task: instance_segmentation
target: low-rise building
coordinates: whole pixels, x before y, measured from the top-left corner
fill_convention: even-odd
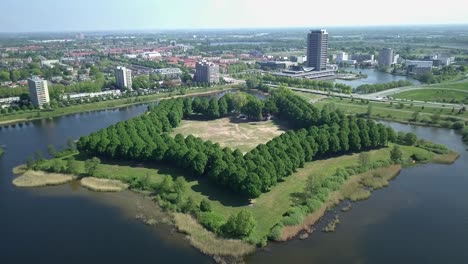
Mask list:
[[[433,61],[429,61],[411,60],[407,60],[406,59],[405,64],[409,73],[416,74],[422,74],[431,71],[433,66]]]
[[[182,71],[178,68],[160,68],[162,69],[158,69],[154,70],[154,73],[159,74],[170,79],[174,79],[178,78],[182,75]]]

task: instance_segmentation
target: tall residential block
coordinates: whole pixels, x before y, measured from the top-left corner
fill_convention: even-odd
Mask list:
[[[115,72],[116,84],[119,89],[123,90],[127,88],[127,89],[132,90],[132,74],[131,70],[120,66],[115,69]]]
[[[40,108],[43,108],[44,104],[48,104],[50,101],[48,89],[48,85],[47,80],[44,80],[38,77],[33,77],[29,79],[28,80],[29,90],[30,94],[30,98],[33,105]]]
[[[307,42],[307,67],[313,67],[315,72],[316,71],[326,70],[327,66],[328,48],[328,34],[326,30],[323,29],[319,30],[312,30],[308,33]]]
[[[378,64],[381,66],[391,66],[393,63],[394,62],[394,58],[393,49],[389,48],[384,48],[379,51]]]
[[[204,83],[218,83],[219,81],[219,66],[213,63],[212,63],[205,60],[197,62],[196,67],[195,78],[195,82]]]

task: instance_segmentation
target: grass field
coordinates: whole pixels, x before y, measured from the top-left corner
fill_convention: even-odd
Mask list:
[[[222,118],[217,120],[203,121],[183,120],[179,126],[174,130],[173,134],[181,133],[186,136],[191,134],[197,137],[219,143],[223,147],[229,147],[233,149],[238,149],[244,153],[249,151],[259,144],[265,143],[281,134],[286,130],[285,126],[272,120],[259,122],[247,122],[247,121],[235,118]]]
[[[435,88],[450,89],[457,90],[468,91],[468,81],[458,81],[460,82],[445,83],[441,84],[431,85],[431,87]]]
[[[426,89],[413,90],[400,93],[393,96],[394,98],[401,99],[420,101],[426,101],[454,103],[468,103],[468,88],[465,90],[439,89],[430,88]]]
[[[369,102],[369,104],[364,104],[359,101],[361,100],[342,99],[330,98],[330,97],[314,104],[315,106],[322,107],[328,104],[333,104],[335,108],[343,110],[346,114],[363,114],[367,113],[369,105],[372,106],[371,117],[376,118],[382,118],[406,122],[412,119],[415,112],[419,112],[419,122],[423,119],[430,120],[431,116],[435,114],[439,114],[443,117],[450,117],[457,118],[468,121],[468,111],[461,114],[457,114],[458,111],[452,112],[452,107],[434,106],[425,106],[422,108],[421,106],[411,105],[411,102],[403,102],[403,108],[400,108],[399,102],[391,104],[387,102],[383,103],[379,102]]]

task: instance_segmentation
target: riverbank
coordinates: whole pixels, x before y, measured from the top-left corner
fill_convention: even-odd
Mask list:
[[[253,252],[252,248],[270,234],[272,227],[283,220],[284,214],[291,208],[291,200],[297,194],[302,192],[309,176],[313,175],[323,179],[332,178],[338,169],[358,166],[360,153],[306,163],[304,168],[300,168],[273,189],[257,198],[253,204],[246,201],[238,201],[227,193],[218,190],[205,180],[187,178],[187,195],[197,204],[204,200],[208,200],[212,206],[212,211],[226,219],[242,210],[249,210],[256,220],[257,224],[253,234],[245,241],[222,238],[204,228],[190,215],[174,215],[172,222],[179,231],[188,234],[187,238],[191,245],[208,255],[223,259],[237,259],[241,256]],[[281,232],[281,242],[292,238],[305,229],[310,231],[310,226],[323,216],[329,208],[346,199],[354,201],[368,198],[372,190],[383,187],[388,185],[388,181],[398,174],[401,167],[397,165],[368,171],[364,173],[350,177],[348,181],[341,186],[338,192],[332,193],[319,209],[308,215],[297,225],[285,226]],[[100,164],[93,176],[102,179],[110,178],[128,183],[133,182],[135,178],[142,177],[152,185],[158,186],[168,174],[174,178],[183,175],[182,171],[171,169],[161,165],[125,162],[118,164]],[[457,158],[456,154],[437,155],[427,150],[412,146],[401,146],[404,161],[418,154],[428,158],[425,162],[432,162],[444,160],[444,163],[452,162]],[[390,148],[369,151],[370,162],[387,164],[390,156]],[[77,160],[80,168],[84,168],[84,161]],[[147,193],[150,198],[158,193],[153,194]],[[153,224],[152,220],[147,222]]]
[[[109,101],[104,101],[79,105],[74,105],[49,111],[35,111],[23,113],[4,115],[0,116],[0,126],[14,124],[27,121],[31,121],[44,119],[67,115],[93,111],[113,109],[135,105],[149,103],[163,99],[200,95],[207,95],[227,90],[238,89],[232,85],[226,85],[224,86],[220,86],[205,88],[201,88],[189,90],[183,95],[179,95],[168,93],[153,94],[135,97],[117,99]]]
[[[41,187],[48,186],[61,185],[73,181],[77,177],[71,175],[54,173],[50,173],[39,171],[28,170],[24,172],[24,173],[13,180],[13,184],[18,187]]]
[[[389,186],[391,180],[398,176],[403,168],[403,166],[399,164],[395,164],[387,167],[377,168],[351,177],[343,184],[339,190],[331,193],[328,198],[319,209],[308,215],[304,219],[302,223],[295,225],[285,226],[281,229],[281,233],[277,240],[278,241],[287,241],[296,237],[302,232],[311,233],[315,230],[314,226],[320,219],[326,215],[329,210],[337,206],[344,201],[356,202],[370,198],[373,191]],[[406,164],[406,166],[414,166],[426,163],[449,164],[454,163],[459,156],[459,154],[455,152],[451,151],[446,154],[434,154],[430,160],[422,162],[413,161]],[[347,211],[351,210],[351,204],[350,204],[342,211]]]
[[[104,179],[92,177],[85,177],[80,180],[80,183],[83,187],[88,189],[92,191],[101,192],[118,192],[128,188],[128,184],[126,184],[118,180]]]

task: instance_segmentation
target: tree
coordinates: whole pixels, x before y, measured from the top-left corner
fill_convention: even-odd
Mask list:
[[[233,237],[237,238],[241,238],[248,237],[252,232],[256,226],[256,222],[251,212],[244,209],[236,215],[231,215],[226,223],[221,227],[224,234]]]
[[[71,158],[67,160],[67,170],[66,168],[67,173],[71,174],[78,175],[80,171],[80,166],[79,162]]]
[[[416,144],[417,140],[417,135],[413,133],[407,133],[404,138],[404,144],[410,146],[412,146]]]
[[[304,189],[304,194],[308,197],[312,197],[319,191],[322,186],[321,185],[321,181],[314,175],[310,175],[307,179]]]
[[[220,117],[220,112],[218,103],[218,99],[214,97],[209,101],[209,107],[208,105],[207,113],[208,117],[212,119],[216,119]]]
[[[397,164],[401,163],[403,154],[399,146],[398,145],[394,145],[390,152],[390,158],[393,163]]]
[[[212,210],[210,202],[206,199],[203,199],[200,203],[200,210],[203,212],[210,212]]]
[[[218,102],[219,108],[219,113],[221,117],[225,116],[229,113],[228,108],[228,104],[226,99],[224,96],[220,98]]]
[[[358,158],[359,166],[360,168],[364,170],[364,169],[368,169],[371,164],[371,157],[369,152],[363,152],[361,153],[360,153]]]
[[[89,176],[95,175],[94,174],[98,166],[101,162],[99,158],[95,157],[93,157],[93,158],[86,160],[84,165],[85,169],[85,173]]]
[[[56,157],[58,153],[57,152],[54,146],[52,145],[48,145],[47,147],[48,153],[51,155],[49,156]]]
[[[245,114],[246,114],[249,119],[257,120],[261,120],[263,116],[262,117],[263,102],[255,98],[253,98],[249,100],[248,101],[242,108],[242,112]]]

